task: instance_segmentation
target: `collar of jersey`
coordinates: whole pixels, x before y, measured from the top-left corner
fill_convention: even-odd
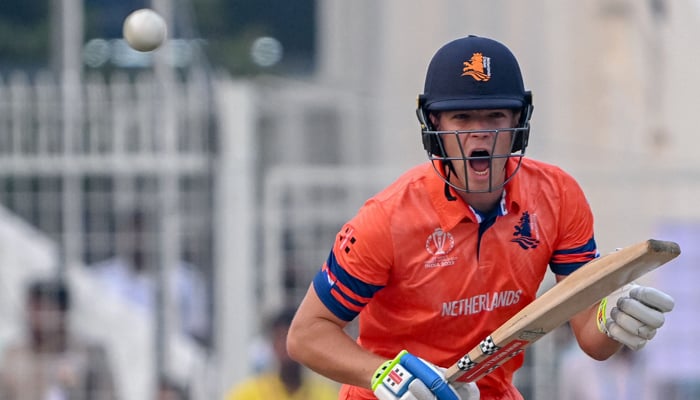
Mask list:
[[[456,200],[450,201],[446,199],[444,191],[444,181],[433,172],[428,179],[428,190],[431,200],[440,220],[441,229],[446,232],[450,230],[463,221],[467,221],[476,223],[480,223],[481,219],[467,203],[452,189],[450,189]],[[522,174],[524,171],[518,171],[515,177],[507,183],[500,204],[500,209],[498,215],[505,215],[512,212],[517,212],[519,208],[519,200],[521,197],[521,186],[518,174]],[[512,173],[513,169],[517,167],[517,161],[510,159],[506,167],[508,174]]]

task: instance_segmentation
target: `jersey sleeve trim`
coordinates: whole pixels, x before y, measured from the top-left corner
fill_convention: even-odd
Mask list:
[[[350,275],[338,262],[333,252],[331,252],[326,262],[321,269],[316,275],[313,281],[313,285],[317,294],[326,307],[339,318],[346,321],[350,321],[354,319],[375,294],[379,290],[384,287],[366,283]]]
[[[582,246],[570,249],[562,249],[554,252],[550,261],[550,267],[553,273],[560,275],[568,275],[570,274],[588,262],[598,257],[599,256],[594,238],[591,238],[587,243]]]

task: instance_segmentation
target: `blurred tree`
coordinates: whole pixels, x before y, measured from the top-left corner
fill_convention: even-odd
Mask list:
[[[213,64],[224,66],[235,74],[242,75],[253,74],[263,71],[288,74],[308,74],[312,72],[315,64],[316,7],[315,0],[298,0],[294,1],[280,0],[193,0],[194,11],[198,25],[199,35],[207,41],[206,52]],[[277,39],[281,43],[283,50],[283,57],[278,64],[268,68],[260,67],[253,62],[250,56],[251,47],[256,38],[267,36]]]
[[[0,3],[0,68],[5,69],[12,66],[32,69],[48,66],[49,52],[49,36],[50,28],[48,15],[49,1],[3,0]]]
[[[315,63],[316,7],[315,0],[173,0],[175,24],[170,28],[174,38],[203,39],[205,53],[211,64],[229,71],[235,75],[252,75],[260,73],[303,75],[312,73]],[[51,19],[49,15],[51,9],[49,1],[1,0],[0,5],[0,70],[23,68],[37,69],[48,67],[50,54]],[[121,28],[123,20],[130,11],[150,5],[150,0],[83,0],[85,5],[84,34],[85,41],[96,38],[115,39],[121,37]],[[256,39],[262,37],[272,37],[282,45],[282,58],[275,65],[263,66],[254,63],[251,57],[251,48]]]
[[[85,35],[86,39],[97,38],[102,38],[113,39],[122,37],[122,24],[125,17],[131,12],[137,9],[147,7],[151,0],[83,0],[85,5]]]

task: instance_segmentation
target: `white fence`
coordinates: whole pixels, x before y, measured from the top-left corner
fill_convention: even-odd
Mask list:
[[[148,266],[159,279],[163,280],[174,260],[184,259],[197,267],[206,278],[211,290],[213,271],[213,166],[217,160],[213,144],[217,138],[212,116],[212,99],[207,76],[194,71],[166,88],[151,72],[115,73],[110,76],[88,75],[79,89],[63,87],[43,72],[31,77],[20,71],[0,80],[0,202],[17,216],[41,231],[57,244],[58,251],[50,267],[74,277],[90,269],[89,265],[141,246],[147,250]],[[183,351],[191,357],[201,358],[212,345],[212,331],[208,332],[201,347],[188,344],[173,348],[164,344],[181,338],[170,338],[172,322],[167,317],[168,296],[158,296],[159,311],[156,321],[140,322],[145,337],[132,343],[134,348],[144,345],[153,352],[144,356],[151,364],[117,362],[126,376],[122,390],[126,399],[139,399],[154,388],[156,375],[165,373],[189,379],[189,366],[177,365]],[[137,211],[146,214],[143,242],[134,245],[125,216]],[[207,290],[210,313],[214,311],[212,291]],[[175,97],[176,101],[166,101],[165,94]],[[77,325],[90,325],[90,321],[79,321]],[[64,101],[69,91],[72,104]],[[71,268],[79,269],[77,275],[70,273]],[[116,342],[116,338],[108,337],[106,342]]]

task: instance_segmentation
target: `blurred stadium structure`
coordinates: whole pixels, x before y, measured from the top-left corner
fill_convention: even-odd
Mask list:
[[[576,3],[548,1],[459,2],[447,0],[428,2],[318,1],[319,63],[316,74],[306,81],[278,76],[241,81],[205,68],[178,75],[161,64],[152,72],[71,77],[56,81],[43,74],[30,77],[19,71],[0,80],[0,203],[14,215],[0,210],[0,233],[11,242],[22,240],[23,245],[3,245],[1,276],[9,296],[18,293],[16,271],[58,269],[70,277],[83,299],[75,323],[109,342],[118,365],[120,388],[128,399],[145,399],[154,386],[156,373],[166,371],[194,385],[196,398],[214,398],[251,371],[249,349],[263,317],[280,305],[299,301],[311,278],[325,258],[338,228],[368,197],[396,177],[403,168],[423,160],[414,109],[428,59],[441,43],[469,32],[496,37],[509,44],[521,60],[527,85],[534,91],[536,108],[530,149],[534,157],[557,163],[580,179],[596,213],[598,239],[602,253],[653,235],[661,220],[700,220],[691,200],[700,188],[700,169],[695,154],[694,101],[700,78],[689,75],[699,56],[693,52],[698,34],[698,11],[691,1],[590,0]],[[184,253],[210,278],[213,321],[212,341],[202,349],[173,333],[166,299],[156,322],[139,320],[92,288],[83,275],[86,265],[113,255],[124,242],[120,212],[136,208],[149,213],[150,247],[162,274]],[[527,398],[556,399],[556,335],[535,345],[517,380]],[[17,326],[16,311],[7,310],[0,326]],[[29,262],[24,254],[50,254]],[[38,231],[15,222],[18,217]],[[22,304],[8,297],[10,306]]]

